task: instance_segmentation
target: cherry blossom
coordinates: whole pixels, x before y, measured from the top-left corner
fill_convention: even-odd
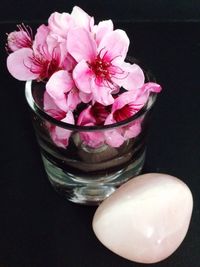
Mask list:
[[[133,116],[140,110],[144,107],[148,99],[151,92],[157,93],[161,91],[161,88],[159,84],[149,82],[145,84],[140,88],[136,91],[132,90],[125,92],[118,96],[112,106],[112,110],[108,117],[106,118],[105,125],[112,124],[125,120]],[[117,147],[123,144],[128,139],[136,137],[141,131],[142,116],[127,125],[118,127],[105,132],[106,138],[106,142],[113,147]]]
[[[73,124],[75,123],[73,113],[70,111],[67,112],[67,113],[60,109],[56,106],[54,101],[51,97],[47,92],[45,92],[44,97],[44,109],[48,115],[49,115],[58,120],[66,123]],[[68,130],[58,126],[56,126],[48,122],[47,121],[46,125],[49,131],[49,133],[54,143],[59,147],[66,148],[68,145],[69,139],[72,133],[72,131]]]
[[[22,48],[31,48],[32,46],[33,41],[32,30],[29,26],[25,26],[24,24],[17,26],[18,30],[13,32],[9,33],[7,37],[7,41],[6,48],[8,52],[13,52]]]
[[[143,71],[139,65],[126,62],[130,41],[125,31],[119,29],[115,29],[112,20],[107,20],[101,21],[97,24],[94,23],[94,18],[76,5],[70,13],[63,13],[55,12],[50,15],[47,25],[43,24],[39,26],[34,37],[30,26],[18,25],[18,29],[8,34],[7,39],[6,49],[9,54],[7,60],[7,66],[8,70],[14,78],[22,81],[33,80],[44,83],[45,88],[43,108],[46,113],[58,121],[73,125],[82,126],[84,131],[77,131],[78,138],[85,145],[93,148],[97,148],[105,144],[114,147],[119,147],[125,142],[138,136],[142,129],[143,115],[131,121],[131,118],[143,108],[148,102],[151,93],[155,94],[161,91],[160,85],[151,82],[145,83],[145,76]],[[50,136],[54,144],[65,149],[68,145],[72,131],[47,122],[46,126]],[[105,130],[104,126],[108,125],[113,126]],[[89,126],[90,130],[83,128]],[[130,119],[129,124],[126,119]]]
[[[63,68],[63,64],[65,57],[67,53],[59,43],[51,42],[47,42],[48,38],[47,40],[49,30],[47,26],[43,25],[38,28],[32,47],[23,47],[15,51],[8,56],[7,61],[7,67],[12,76],[19,80],[31,80],[35,79],[40,81],[41,80],[49,79],[53,73]]]
[[[128,90],[132,88],[137,88],[142,86],[144,82],[144,76],[143,72],[139,66],[135,64],[132,65],[124,62],[124,60],[127,54],[129,44],[129,40],[125,32],[121,30],[118,30],[105,32],[105,36],[103,36],[98,45],[91,33],[82,28],[76,28],[68,32],[67,47],[68,51],[75,59],[78,62],[73,71],[73,78],[79,90],[89,95],[92,101],[96,101],[104,105],[111,105],[114,101],[112,94],[118,93],[121,86]],[[78,43],[77,40],[81,40]]]

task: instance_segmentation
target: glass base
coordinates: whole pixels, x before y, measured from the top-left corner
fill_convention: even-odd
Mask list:
[[[140,173],[143,167],[145,158],[145,150],[137,159],[125,168],[118,171],[112,174],[101,176],[101,178],[96,179],[92,179],[88,172],[88,177],[84,177],[76,176],[63,170],[51,162],[42,154],[42,157],[47,174],[50,182],[55,190],[60,194],[69,200],[75,203],[90,205],[96,205],[100,204],[103,200],[113,193],[119,186]]]

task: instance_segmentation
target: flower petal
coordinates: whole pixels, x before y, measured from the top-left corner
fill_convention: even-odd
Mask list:
[[[62,110],[56,105],[54,100],[53,99],[47,92],[47,91],[44,92],[43,107],[45,112],[49,115],[58,120],[60,120],[64,118],[66,114],[63,110]]]
[[[96,119],[95,118],[92,114],[91,110],[92,106],[88,106],[87,108],[82,111],[79,115],[77,122],[77,125],[79,125],[83,126],[87,124],[91,123],[95,124],[96,123]]]
[[[75,83],[79,90],[80,90],[85,93],[90,94],[91,92],[91,81],[93,76],[93,72],[92,71],[89,67],[87,63],[83,60],[76,65],[76,66],[73,71],[73,78]]]
[[[132,64],[124,62],[120,65],[121,68],[124,72],[123,76],[125,77],[113,77],[112,80],[117,84],[127,90],[136,90],[144,85],[145,78],[144,73],[140,67],[136,64]]]
[[[133,101],[133,105],[139,109],[140,109],[147,103],[149,96],[151,92],[159,93],[162,90],[160,85],[155,83],[149,82],[150,83],[145,83],[142,87],[137,90],[136,94],[136,98],[134,102]]]
[[[112,20],[107,20],[99,22],[99,24],[94,26],[93,29],[94,35],[95,33],[95,39],[98,46],[99,44],[103,38],[107,33],[112,32],[114,27],[113,24]]]
[[[28,33],[28,32],[22,29],[18,30],[20,31],[15,31],[8,34],[7,39],[7,43],[9,50],[13,52],[22,48],[31,48],[32,46],[32,42],[31,38]]]
[[[31,57],[32,59],[33,53],[32,49],[28,48],[22,48],[10,54],[7,59],[7,66],[8,70],[13,77],[19,80],[23,81],[37,79],[39,75],[32,72],[31,73],[32,62]]]
[[[82,27],[89,31],[91,30],[91,27],[94,22],[93,18],[89,16],[86,12],[77,6],[75,6],[72,10],[71,15],[73,19],[76,26],[78,27]]]
[[[131,125],[126,126],[124,130],[125,130],[123,135],[126,140],[132,138],[134,138],[139,135],[142,129],[141,128],[141,120],[137,119],[139,120],[134,121]]]
[[[94,60],[96,56],[97,52],[96,44],[94,39],[92,37],[91,33],[86,30],[82,28],[76,28],[78,29],[73,29],[68,32],[67,45],[67,49],[72,56],[74,57],[77,62],[79,62],[83,59],[90,62]]]
[[[48,93],[54,100],[56,105],[61,109],[65,111],[68,111],[66,103],[66,97],[65,93],[69,92],[72,88],[73,88],[74,84],[73,80],[71,76],[67,71],[61,70],[52,75],[46,85],[46,89]]]
[[[85,103],[89,103],[92,99],[92,95],[90,92],[89,94],[79,91],[79,96],[82,102]]]
[[[39,50],[43,49],[44,45],[45,47],[47,46],[46,41],[47,37],[49,33],[49,29],[48,26],[47,26],[43,24],[39,28],[38,26],[37,32],[35,36],[33,44],[33,48],[34,52],[41,52],[37,50]]]
[[[117,129],[114,129],[106,131],[105,136],[106,134],[106,143],[112,147],[119,147],[124,143],[125,139],[122,135],[120,131]]]
[[[66,148],[68,145],[69,138],[71,135],[72,131],[56,126],[51,129],[50,130],[50,134],[53,141],[58,147]],[[70,124],[74,124],[74,120],[73,113],[70,111],[68,111],[65,118],[60,121],[68,123]]]
[[[145,83],[143,87],[143,90],[147,91],[152,92],[158,93],[161,92],[162,89],[160,85],[156,83],[150,82],[146,83]]]
[[[100,132],[80,132],[80,137],[81,139],[84,143],[85,144],[90,147],[95,148],[101,147],[104,143],[105,139],[105,137],[103,133],[103,132],[98,131]],[[89,125],[84,125],[87,126],[95,126],[92,124],[87,124]]]
[[[70,72],[73,70],[77,63],[76,62],[74,59],[69,53],[65,54],[63,51],[63,47],[61,44],[61,60],[63,69],[64,69]],[[66,52],[66,48],[65,46],[65,50]]]
[[[118,147],[122,145],[124,143],[125,139],[122,135],[122,131],[121,127],[117,127],[119,128],[114,128],[110,130],[106,130],[104,134],[105,134],[105,137],[106,143],[112,147]],[[106,118],[105,125],[107,125],[112,124],[117,122],[114,119],[112,114],[111,114]]]
[[[105,106],[107,106],[113,104],[114,100],[114,99],[111,93],[112,93],[112,89],[107,86],[106,87],[103,83],[98,85],[95,81],[94,79],[92,82],[92,86],[91,88],[93,96],[93,100],[95,103],[95,101],[100,103]]]
[[[70,14],[64,12],[64,13],[63,13],[56,12],[52,13],[48,20],[48,24],[50,29],[53,33],[57,34],[65,38],[67,37],[67,34],[69,29],[73,24],[73,22]]]
[[[127,54],[128,49],[130,41],[125,31],[121,30],[116,30],[108,33],[103,37],[98,47],[98,51],[100,52],[102,50],[106,51],[106,58],[108,58],[108,60],[112,60],[115,59],[115,62],[124,60]]]
[[[79,92],[77,88],[76,89],[75,87],[71,89],[66,96],[66,101],[67,109],[72,111],[75,110],[78,104],[81,103],[81,100],[79,96]]]
[[[113,104],[112,107],[112,112],[116,112],[115,111],[120,109],[124,107],[126,105],[134,101],[135,101],[135,100],[137,96],[135,93],[130,90],[131,91],[127,91],[121,94],[115,99]]]

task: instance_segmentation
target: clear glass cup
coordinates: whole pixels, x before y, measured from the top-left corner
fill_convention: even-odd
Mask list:
[[[114,124],[103,126],[76,126],[56,120],[43,111],[43,104],[44,84],[40,83],[34,83],[27,81],[25,90],[26,98],[31,110],[31,115],[45,168],[49,181],[56,191],[72,202],[93,205],[98,204],[112,193],[122,184],[131,178],[137,175],[141,172],[145,158],[145,154],[146,142],[150,116],[152,107],[156,99],[156,94],[151,93],[145,106],[136,114],[128,119]],[[88,134],[97,133],[107,137],[112,136],[112,131],[118,131],[130,127],[134,127],[139,125],[140,129],[135,137],[125,140],[121,146],[117,147],[113,147],[104,142],[96,148],[91,146],[81,137]],[[70,132],[70,136],[67,148],[59,147],[52,139],[49,129],[53,127],[59,127]]]

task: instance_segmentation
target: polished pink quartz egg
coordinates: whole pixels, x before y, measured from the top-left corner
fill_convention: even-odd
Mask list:
[[[179,179],[170,175],[155,173],[150,173],[133,178],[118,189],[98,207],[93,219],[93,229],[98,239],[109,249],[115,253],[129,260],[142,263],[156,263],[170,256],[180,245],[184,239],[189,227],[193,206],[193,200],[191,192],[187,185]]]

